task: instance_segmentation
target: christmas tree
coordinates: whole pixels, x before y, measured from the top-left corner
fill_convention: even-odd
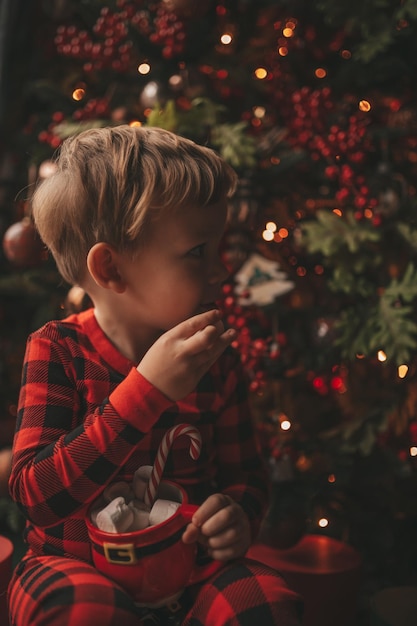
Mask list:
[[[406,583],[416,577],[416,555],[407,542],[417,518],[414,493],[417,465],[417,220],[417,86],[415,79],[417,0],[284,1],[262,0],[119,0],[111,2],[56,0],[28,3],[22,1],[2,5],[5,33],[0,67],[2,128],[0,221],[3,237],[0,285],[1,302],[0,423],[5,425],[0,445],[9,446],[26,333],[51,318],[86,305],[82,294],[63,284],[33,231],[30,216],[30,195],[37,180],[51,173],[53,154],[65,137],[89,127],[123,124],[160,126],[215,148],[239,172],[239,187],[231,203],[223,253],[231,273],[221,304],[227,323],[239,329],[236,346],[248,375],[262,451],[270,466],[277,496],[271,504],[268,531],[277,545],[292,545],[305,531],[324,533],[353,542],[370,557],[369,561],[380,582]]]

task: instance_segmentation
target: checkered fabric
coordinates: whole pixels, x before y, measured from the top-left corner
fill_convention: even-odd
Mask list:
[[[298,596],[288,589],[281,577],[271,569],[254,561],[246,559],[230,564],[204,584],[190,588],[179,601],[170,606],[152,610],[137,607],[132,600],[122,589],[95,570],[92,565],[75,559],[43,556],[24,559],[15,571],[10,587],[10,625],[15,626],[149,626],[159,624],[163,626],[300,626],[301,605]]]
[[[175,424],[186,422],[196,426],[202,435],[202,453],[197,461],[190,459],[188,438],[180,437],[174,443],[165,467],[164,478],[174,480],[186,489],[191,503],[200,504],[211,492],[222,491],[239,502],[249,517],[255,535],[267,503],[267,475],[257,450],[247,398],[247,385],[237,354],[229,348],[201,380],[195,391],[180,402],[172,402],[138,373],[136,365],[119,353],[97,324],[92,308],[63,320],[49,323],[29,337],[24,363],[13,452],[10,491],[27,520],[24,536],[33,555],[77,558],[91,563],[90,546],[85,521],[90,506],[111,482],[130,478],[139,466],[153,464],[157,449],[166,430]]]
[[[88,508],[110,482],[130,478],[139,466],[153,464],[157,449],[166,430],[175,424],[185,422],[195,425],[202,435],[202,453],[197,461],[190,458],[188,438],[180,437],[174,443],[165,467],[164,478],[174,480],[187,490],[191,502],[198,504],[214,491],[223,491],[240,503],[250,518],[255,533],[267,500],[267,479],[257,449],[247,401],[246,386],[236,354],[229,349],[202,379],[196,390],[180,402],[173,403],[138,373],[134,364],[119,353],[97,325],[93,309],[63,320],[49,323],[29,338],[26,352],[14,443],[10,488],[12,495],[28,521],[25,536],[34,553],[75,556],[90,561],[90,548],[84,519]]]
[[[242,559],[227,566],[199,588],[191,609],[182,623],[182,626],[300,626],[303,608],[301,599],[297,594],[288,588],[284,580],[277,572],[265,565],[249,559]]]

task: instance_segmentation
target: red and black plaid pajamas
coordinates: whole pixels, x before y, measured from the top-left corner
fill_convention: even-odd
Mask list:
[[[256,446],[247,400],[246,387],[237,356],[228,349],[200,382],[196,390],[179,403],[170,401],[137,372],[136,365],[121,355],[100,329],[91,309],[60,322],[51,322],[29,337],[24,363],[10,482],[10,492],[27,519],[25,537],[29,548],[27,557],[18,566],[10,586],[10,617],[15,626],[106,624],[130,625],[139,623],[132,601],[117,585],[100,575],[91,565],[90,544],[84,520],[90,505],[110,482],[129,478],[139,466],[153,464],[157,449],[166,430],[174,424],[186,422],[199,427],[203,443],[200,458],[195,462],[188,454],[189,439],[181,437],[174,442],[164,470],[164,478],[175,480],[185,488],[191,502],[199,504],[211,493],[221,490],[242,505],[256,534],[267,500],[267,480]],[[246,576],[236,573],[236,581],[221,587],[214,580],[203,586],[202,598],[210,592],[210,605],[215,605],[214,596],[224,597],[229,613],[242,615],[252,607],[275,615],[273,607],[281,603],[283,613],[295,611],[295,599],[278,575],[258,564],[269,576],[255,572],[253,562],[244,561],[227,568],[215,577],[246,567]],[[198,595],[187,624],[246,624],[243,618],[212,622],[209,609]],[[268,623],[286,626],[297,622],[275,617]],[[274,583],[278,599],[262,581],[269,577]]]

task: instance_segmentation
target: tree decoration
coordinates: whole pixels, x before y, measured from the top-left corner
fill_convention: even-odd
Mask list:
[[[34,226],[29,217],[25,217],[20,221],[10,226],[6,231],[3,238],[3,250],[8,260],[15,266],[19,268],[30,268],[38,265],[45,259],[45,248]]]
[[[99,16],[93,26],[91,34],[83,28],[73,25],[59,26],[55,37],[55,44],[59,53],[84,62],[83,68],[86,73],[108,69],[120,73],[134,70],[133,63],[138,54],[135,48],[135,38],[146,38],[150,44],[159,47],[163,58],[168,59],[183,54],[186,36],[183,22],[173,11],[168,8],[166,3],[151,3],[146,6],[139,0],[120,0],[117,4],[119,10],[113,10],[106,6],[101,8]]]
[[[366,571],[378,572],[382,582],[415,579],[415,560],[409,547],[414,541],[417,456],[414,428],[417,412],[416,372],[417,248],[416,204],[417,192],[417,93],[413,60],[416,56],[417,0],[356,2],[247,0],[224,2],[180,0],[118,0],[106,3],[88,0],[78,3],[64,1],[40,3],[38,21],[26,29],[37,42],[17,38],[13,53],[8,57],[13,66],[13,84],[25,86],[9,99],[4,131],[12,176],[0,165],[3,201],[2,231],[23,217],[4,197],[36,182],[26,180],[27,160],[37,168],[48,162],[65,137],[89,127],[121,124],[162,126],[218,151],[238,170],[239,184],[235,197],[230,199],[228,230],[220,252],[231,273],[219,303],[225,324],[237,329],[234,345],[247,374],[262,453],[268,462],[276,491],[267,540],[283,547],[293,544],[307,530],[360,541],[365,554],[371,546],[373,566]],[[1,281],[3,333],[0,346],[20,343],[9,335],[17,315],[21,328],[89,306],[82,292],[62,286],[51,260],[31,268],[14,265],[4,253]],[[7,383],[0,388],[0,397],[8,412],[10,389]],[[411,539],[397,545],[408,522]],[[394,573],[392,565],[401,555],[401,565]],[[21,11],[18,22],[27,20],[28,12]],[[4,357],[0,371],[10,371]]]
[[[236,285],[236,293],[239,297],[239,302],[243,305],[249,305],[266,306],[274,303],[276,298],[289,292],[294,287],[294,283],[288,280],[286,274],[279,270],[279,265],[274,261],[268,259],[258,254],[253,253],[235,275]]]

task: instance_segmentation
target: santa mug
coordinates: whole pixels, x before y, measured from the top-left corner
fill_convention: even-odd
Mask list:
[[[186,586],[201,582],[216,572],[223,565],[218,561],[211,561],[203,565],[196,564],[197,543],[185,544],[182,540],[182,535],[198,506],[189,504],[186,492],[178,485],[169,481],[162,481],[158,487],[157,498],[178,502],[180,506],[172,516],[160,523],[141,530],[116,534],[101,530],[87,517],[86,522],[91,544],[93,563],[100,572],[111,578],[130,593],[136,602],[145,606],[154,607],[162,606],[178,598]]]

